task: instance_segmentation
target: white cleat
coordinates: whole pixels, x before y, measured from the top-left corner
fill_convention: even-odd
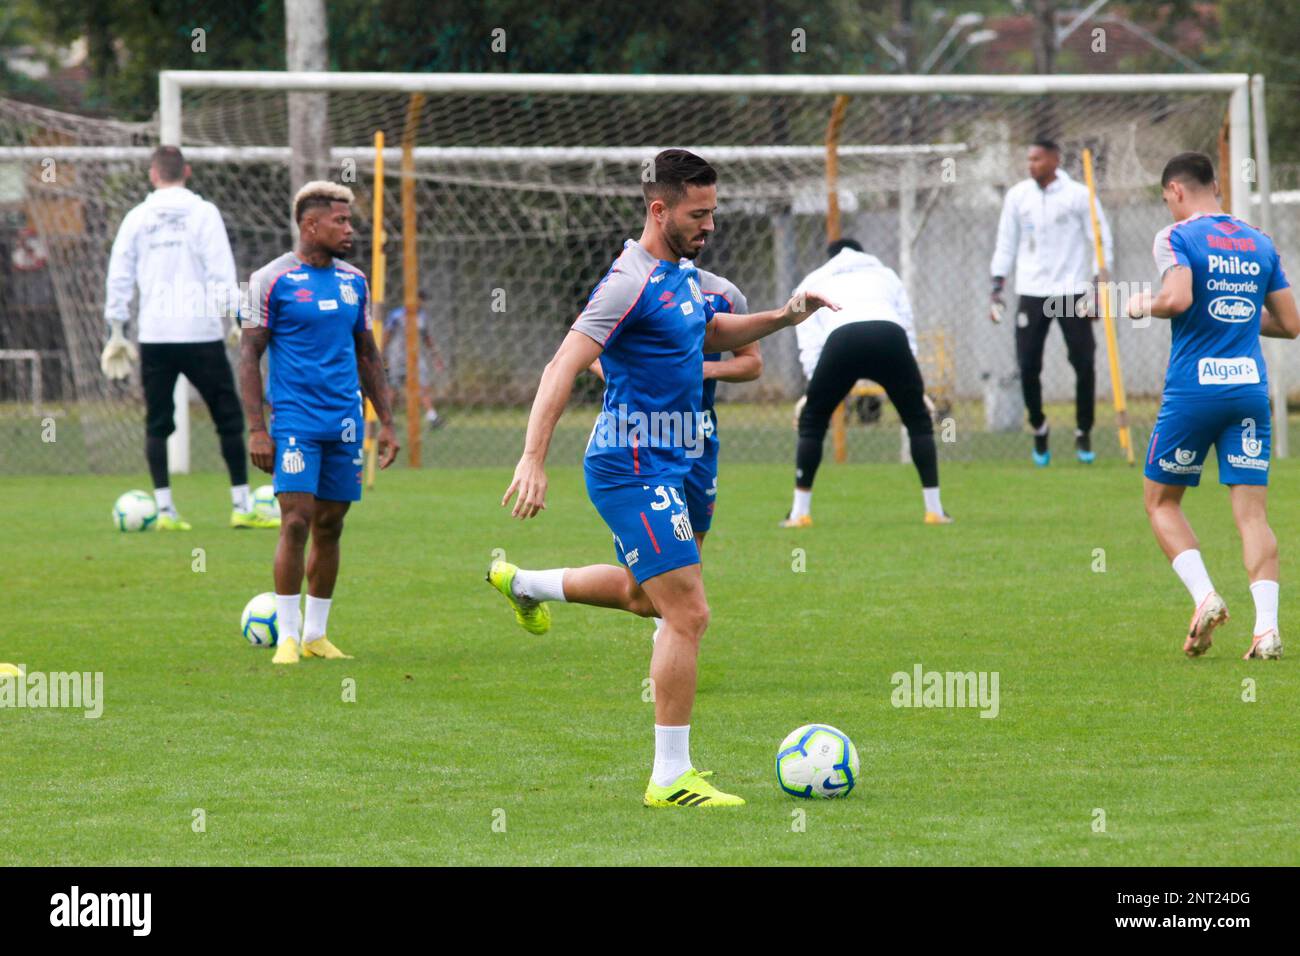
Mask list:
[[[1225,602],[1216,592],[1211,592],[1194,611],[1189,626],[1189,632],[1183,647],[1184,653],[1190,658],[1202,656],[1212,645],[1212,631],[1230,618]]]
[[[1242,659],[1259,659],[1276,660],[1282,657],[1283,647],[1278,632],[1274,629],[1270,629],[1262,634],[1254,635],[1251,646]]]

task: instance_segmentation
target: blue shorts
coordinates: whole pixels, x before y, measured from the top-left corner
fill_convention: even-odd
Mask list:
[[[284,492],[313,494],[318,499],[336,501],[359,501],[361,496],[364,457],[361,443],[283,435],[273,435],[276,456],[273,486],[276,494]]]
[[[684,493],[691,525],[696,532],[707,532],[710,528],[716,500],[718,467],[718,445],[714,442],[707,442],[705,454],[691,462],[691,468],[684,480]]]
[[[1267,394],[1256,392],[1212,401],[1175,399],[1163,401],[1150,441],[1144,473],[1147,478],[1166,485],[1198,486],[1211,443],[1215,446],[1218,457],[1220,483],[1227,485],[1267,485],[1270,456],[1270,406]]]
[[[674,569],[700,563],[699,554],[681,486],[670,484],[614,484],[587,472],[586,479],[590,499],[613,534],[617,560],[630,570],[639,583]]]

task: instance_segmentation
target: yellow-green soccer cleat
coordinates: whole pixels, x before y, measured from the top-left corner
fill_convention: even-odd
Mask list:
[[[549,609],[545,602],[533,602],[520,599],[515,596],[512,587],[515,576],[519,569],[516,565],[502,560],[494,560],[491,565],[485,579],[509,601],[514,611],[516,620],[522,628],[534,634],[544,634],[550,629],[551,621]]]
[[[159,513],[154,527],[160,531],[192,531],[192,526],[177,514],[170,515],[165,513]]]
[[[704,778],[713,774],[709,771],[701,772],[691,768],[666,787],[654,785],[653,780],[648,784],[643,801],[646,807],[696,807],[743,806],[746,800],[738,796],[721,792]]]
[[[813,521],[810,515],[802,515],[798,517],[789,516],[778,523],[780,528],[807,528],[813,526]]]
[[[254,510],[245,512],[234,509],[231,514],[230,527],[236,529],[279,529],[282,520],[278,517],[268,517]]]
[[[353,657],[344,653],[330,642],[327,637],[323,636],[309,641],[305,639],[302,644],[302,657],[307,658],[336,659],[353,659]]]
[[[298,664],[300,658],[298,642],[288,638],[279,640],[277,644],[275,654],[272,659],[272,664]]]

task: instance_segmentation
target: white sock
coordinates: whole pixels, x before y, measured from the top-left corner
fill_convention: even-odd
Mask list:
[[[692,767],[689,754],[689,736],[690,726],[663,726],[655,724],[655,757],[651,780],[658,786],[667,786]]]
[[[660,617],[655,617],[654,619],[656,626],[651,639],[656,642],[665,621]]]
[[[1197,607],[1214,589],[1200,553],[1198,549],[1189,549],[1177,555],[1172,562],[1172,568],[1187,588],[1192,597],[1194,603]]]
[[[276,593],[275,598],[277,617],[277,626],[280,640],[290,639],[296,641],[300,641],[301,621],[298,595],[283,595]]]
[[[1277,581],[1261,580],[1250,585],[1250,589],[1255,602],[1256,610],[1256,621],[1254,631],[1255,635],[1263,634],[1270,630],[1277,631],[1278,623],[1279,585]]]
[[[308,594],[306,598],[305,615],[302,635],[305,643],[326,636],[328,616],[332,600],[314,597]]]
[[[174,513],[174,510],[170,488],[155,488],[154,495],[157,508],[160,513]]]
[[[252,510],[251,497],[249,485],[245,484],[231,486],[231,496],[234,509],[243,512],[248,512]]]
[[[528,601],[540,602],[553,600],[562,602],[566,600],[563,587],[564,568],[535,571],[519,569],[513,579],[512,590],[516,597]]]
[[[425,419],[430,422],[436,420],[438,416],[436,410],[430,408],[425,414]]]
[[[796,487],[794,493],[790,518],[798,518],[810,514],[812,490],[802,490]]]
[[[923,488],[923,496],[925,504],[925,510],[930,513],[939,514],[943,514],[940,495],[940,490],[938,486],[931,488]]]

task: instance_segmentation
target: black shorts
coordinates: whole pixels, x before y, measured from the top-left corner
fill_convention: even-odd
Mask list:
[[[218,434],[242,434],[242,411],[223,341],[192,343],[140,343],[141,369],[146,405],[146,434],[164,439],[174,431],[174,392],[177,376],[182,374],[194,385],[207,406]]]

